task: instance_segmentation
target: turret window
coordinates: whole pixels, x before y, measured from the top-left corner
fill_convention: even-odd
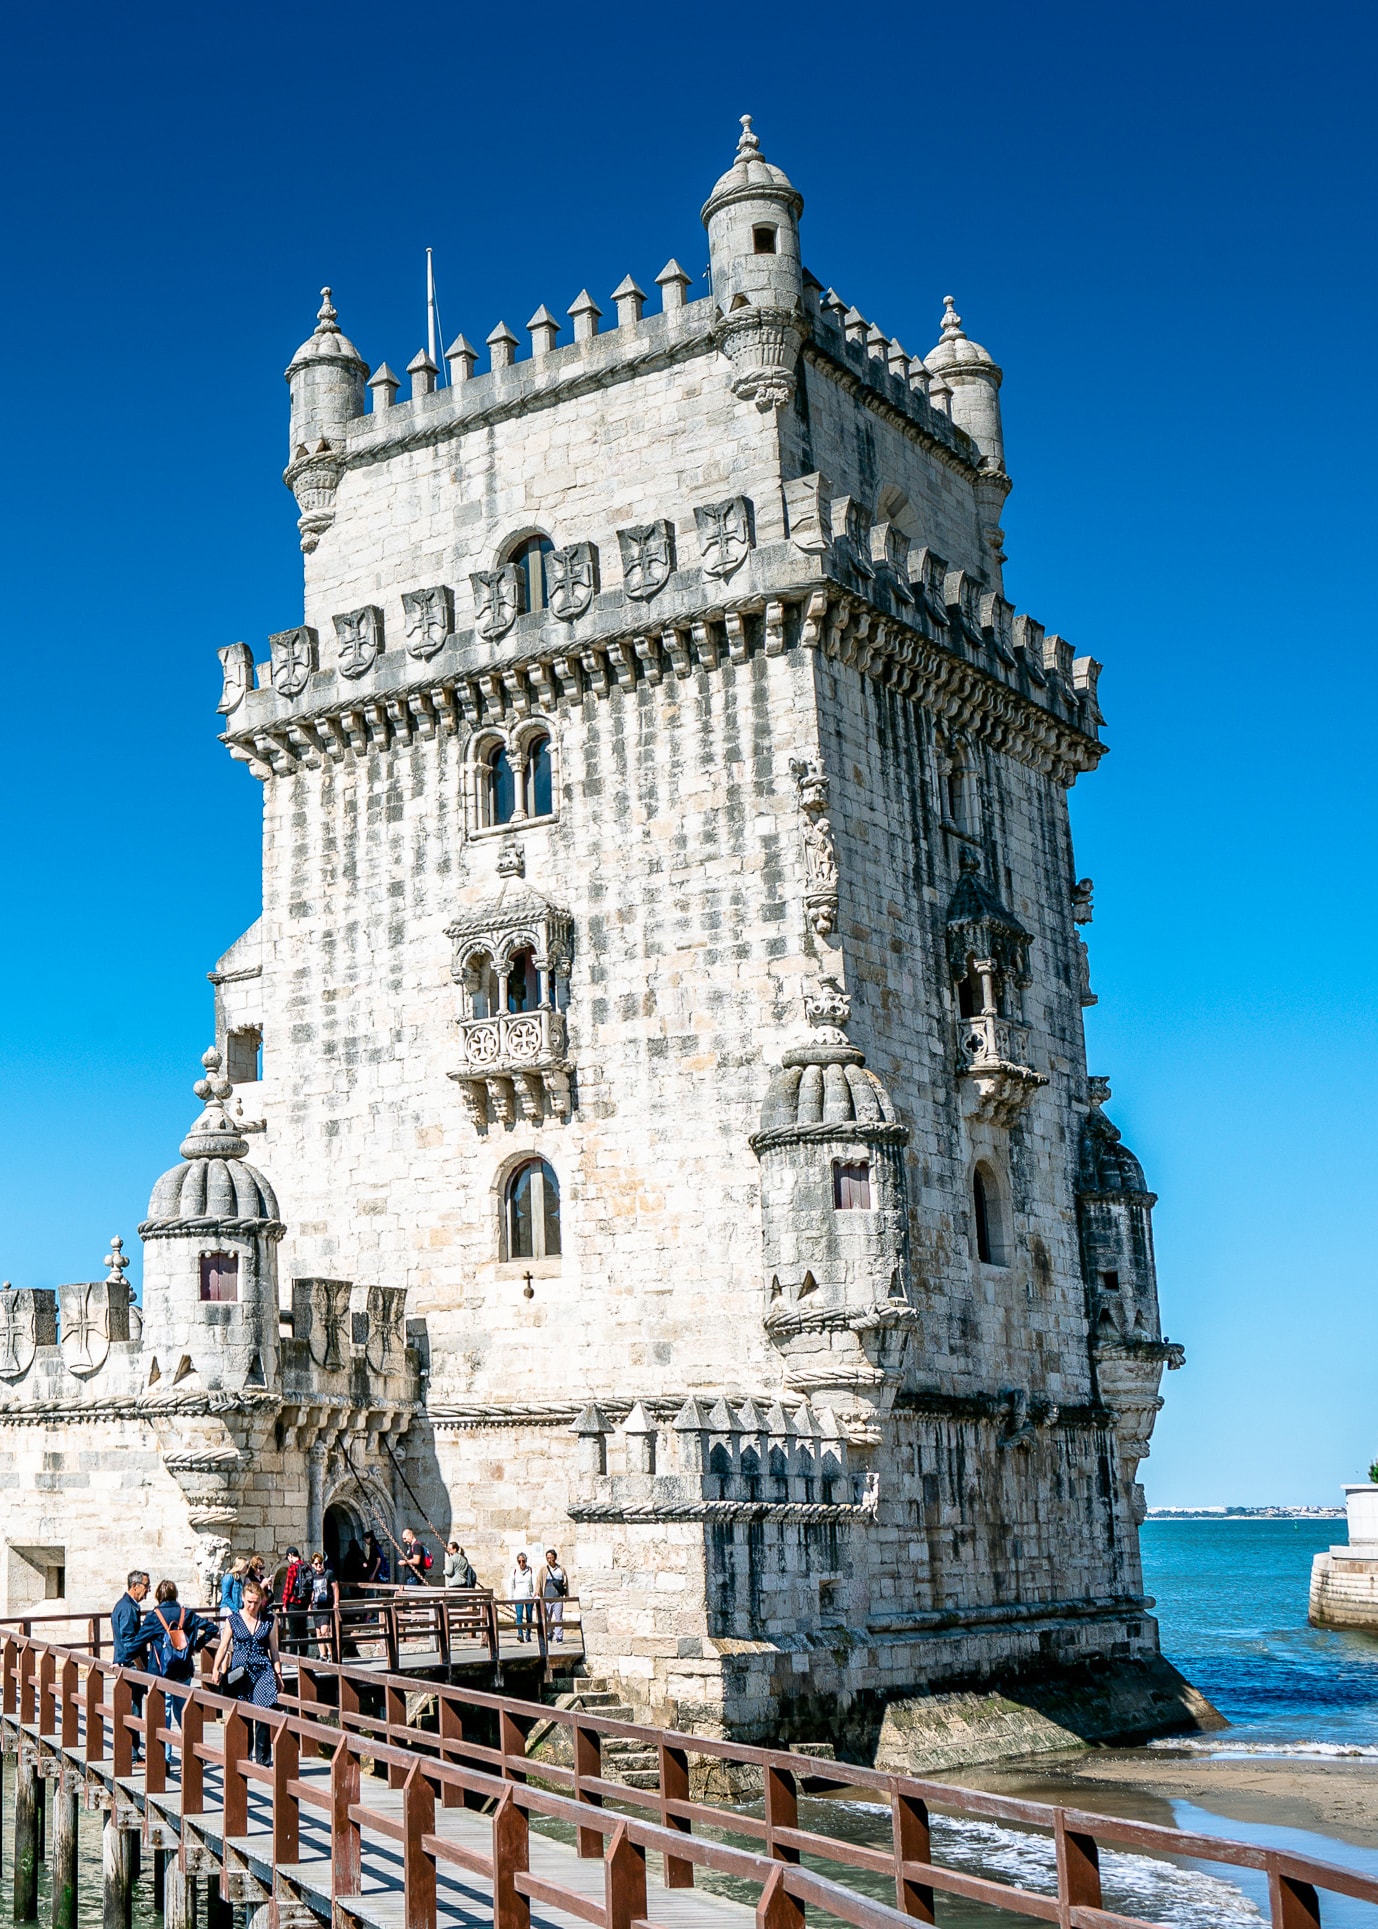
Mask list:
[[[239,1257],[235,1253],[215,1252],[200,1255],[200,1297],[203,1302],[214,1303],[237,1302]]]
[[[872,1210],[870,1170],[869,1162],[835,1162],[833,1167],[834,1189],[834,1207],[838,1210]]]
[[[560,1202],[558,1181],[552,1167],[544,1160],[532,1159],[519,1166],[508,1181],[506,1201],[506,1226],[507,1256],[509,1260],[550,1258],[559,1256],[561,1251]]]
[[[753,228],[753,251],[757,254],[775,254],[777,250],[777,228],[769,225],[760,225]]]

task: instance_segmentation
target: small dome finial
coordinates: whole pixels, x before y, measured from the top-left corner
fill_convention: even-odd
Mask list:
[[[337,312],[332,302],[332,290],[328,286],[321,289],[322,304],[318,312],[318,325],[316,333],[321,334],[338,331],[337,323],[338,319]]]
[[[115,1235],[110,1240],[111,1251],[105,1256],[104,1262],[110,1270],[105,1283],[118,1285],[124,1283],[124,1274],[132,1262],[122,1251],[123,1243],[121,1236]]]
[[[965,339],[960,317],[955,310],[955,299],[951,294],[943,296],[944,312],[942,323],[942,339],[946,341]]]
[[[740,117],[742,131],[737,148],[737,159],[747,161],[760,156],[760,142],[752,127],[752,115],[745,114]]]

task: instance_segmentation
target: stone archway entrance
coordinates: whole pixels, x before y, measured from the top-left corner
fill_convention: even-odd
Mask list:
[[[367,1528],[361,1513],[354,1505],[337,1499],[326,1508],[323,1520],[323,1543],[328,1564],[338,1578],[344,1578],[351,1567],[358,1565]]]

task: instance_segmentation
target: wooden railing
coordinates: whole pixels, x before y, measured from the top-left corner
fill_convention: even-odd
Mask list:
[[[527,1603],[503,1599],[484,1589],[453,1590],[407,1587],[369,1590],[360,1597],[343,1598],[335,1608],[323,1611],[303,1607],[276,1609],[280,1647],[286,1655],[322,1656],[335,1662],[368,1662],[397,1672],[408,1665],[449,1667],[468,1661],[484,1661],[496,1670],[523,1634],[544,1664],[554,1657],[576,1662],[582,1655],[582,1630],[577,1596],[563,1599],[559,1621],[551,1617],[551,1604],[539,1596]],[[45,1613],[0,1619],[0,1629],[73,1643],[96,1655],[113,1651],[109,1614]],[[195,1610],[214,1620],[220,1610]]]
[[[1143,1929],[1142,1921],[1103,1908],[1099,1854],[1105,1845],[1262,1871],[1268,1879],[1273,1929],[1318,1929],[1321,1891],[1378,1904],[1378,1880],[1287,1852],[685,1733],[651,1728],[446,1684],[426,1684],[434,1725],[406,1721],[417,1680],[317,1658],[299,1661],[295,1690],[278,1710],[249,1709],[198,1684],[181,1690],[83,1650],[12,1632],[0,1647],[0,1708],[11,1737],[21,1729],[26,1749],[59,1754],[153,1812],[175,1783],[168,1815],[243,1855],[258,1840],[267,1871],[301,1868],[303,1811],[329,1836],[315,1907],[340,1919],[360,1889],[364,1861],[385,1843],[400,1862],[404,1929],[438,1929],[438,1879],[454,1867],[491,1885],[494,1929],[528,1929],[533,1900],[608,1929],[644,1929],[655,1920],[648,1902],[647,1854],[662,1858],[655,1892],[692,1888],[703,1871],[736,1878],[757,1893],[757,1929],[799,1929],[813,1907],[859,1929],[900,1929],[907,1922],[935,1923],[935,1896],[954,1896],[1070,1929]],[[1043,1893],[936,1863],[929,1834],[931,1808],[1049,1834],[1055,1843],[1057,1893]],[[887,1808],[889,1831],[873,1845],[801,1823],[800,1790]],[[694,1763],[753,1776],[764,1795],[762,1814],[692,1796]],[[604,1747],[617,1740],[654,1749],[659,1787],[632,1789],[604,1772]],[[569,1824],[575,1832],[561,1881],[531,1871],[531,1824]],[[567,1761],[528,1757],[525,1740],[537,1722],[565,1730]],[[848,1885],[848,1869],[883,1878],[894,1894],[893,1906]],[[250,1722],[272,1727],[272,1765],[250,1760]],[[599,1901],[571,1873],[590,1857],[603,1863]],[[250,1793],[270,1823],[257,1837],[249,1835]],[[469,1833],[461,1840],[446,1816],[462,1810]],[[142,1787],[133,1773],[136,1742],[144,1743]],[[172,1694],[180,1701],[181,1723],[168,1720]]]

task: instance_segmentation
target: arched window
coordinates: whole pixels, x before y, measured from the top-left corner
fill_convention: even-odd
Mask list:
[[[761,1465],[759,1455],[755,1448],[747,1447],[742,1452],[740,1466],[748,1500],[759,1500],[761,1496]]]
[[[519,1166],[509,1178],[506,1193],[506,1223],[507,1255],[510,1260],[552,1258],[561,1253],[559,1186],[553,1168],[543,1159],[532,1159]]]
[[[547,607],[546,557],[555,547],[547,537],[533,536],[523,540],[512,549],[507,558],[508,563],[516,565],[518,573],[518,585],[522,612],[537,611]]]
[[[970,1018],[979,1014],[982,1008],[980,983],[971,969],[958,981],[958,999],[960,1016]]]
[[[541,734],[529,739],[525,747],[523,765],[523,797],[526,817],[538,817],[552,814],[553,804],[550,740],[547,735]]]
[[[539,983],[534,954],[530,948],[524,948],[514,953],[509,963],[507,981],[507,1008],[509,1012],[520,1013],[536,1010],[539,1003]]]
[[[497,1014],[497,981],[492,959],[487,952],[479,952],[471,958],[465,967],[464,983],[470,999],[470,1017],[474,1019],[494,1018]]]
[[[510,823],[516,814],[516,782],[512,764],[505,747],[498,743],[484,754],[482,774],[482,807],[484,824],[491,826]]]
[[[972,1178],[973,1212],[978,1260],[984,1264],[1002,1267],[1008,1265],[1008,1243],[1004,1220],[1004,1207],[999,1183],[990,1167],[983,1164],[976,1167]]]

